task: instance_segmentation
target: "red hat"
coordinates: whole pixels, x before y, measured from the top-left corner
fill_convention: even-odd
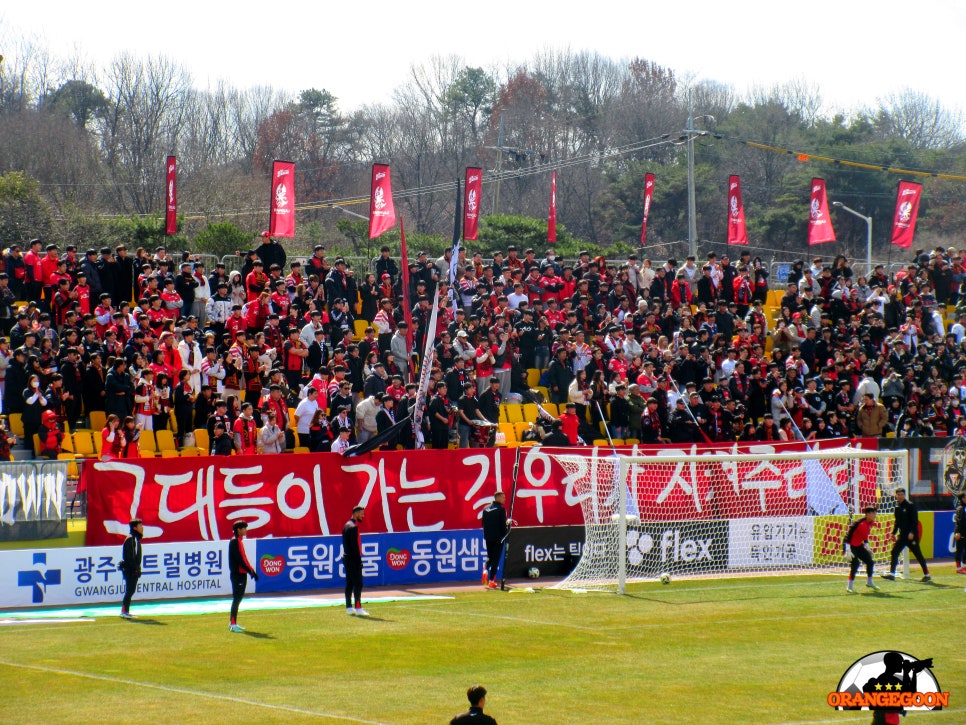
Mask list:
[[[792,315],[792,319],[801,319],[801,313],[797,312]]]
[[[268,238],[271,236],[269,231],[265,230],[267,231],[263,231],[260,236],[264,238]]]
[[[382,276],[382,279],[391,279],[391,277],[388,273],[384,273]]]

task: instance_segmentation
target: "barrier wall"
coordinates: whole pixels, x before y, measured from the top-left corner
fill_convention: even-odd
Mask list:
[[[758,569],[799,571],[805,565],[846,566],[840,543],[847,527],[846,516],[759,517],[707,522],[681,521],[653,522],[628,527],[641,560],[651,570],[687,575]],[[117,546],[64,549],[0,551],[0,609],[121,602],[125,582],[116,567],[122,548]],[[430,532],[371,533],[362,528],[365,586],[416,586],[441,583],[479,581],[486,557],[480,528]],[[248,585],[251,592],[295,592],[319,589],[342,589],[344,582],[341,535],[307,537],[245,539],[246,552],[261,577]],[[144,540],[143,574],[136,596],[137,600],[231,596],[227,570],[227,540],[184,543],[154,543]],[[505,564],[507,579],[522,579],[535,567],[542,577],[564,576],[580,558],[584,542],[583,525],[514,528]],[[925,557],[952,557],[952,512],[920,512]],[[892,519],[881,520],[870,540],[880,561],[891,549]]]
[[[521,452],[512,516],[523,526],[561,526],[582,524],[581,499],[595,495],[598,482],[613,483],[601,462],[612,457],[611,450],[592,448],[565,449],[584,462],[582,470],[568,474],[542,448],[486,449],[379,453],[348,459],[332,453],[293,455],[150,459],[93,462],[83,468],[88,495],[88,545],[119,544],[133,515],[144,520],[146,541],[212,540],[229,537],[234,520],[249,521],[249,535],[256,538],[322,536],[340,532],[354,505],[365,505],[367,529],[380,533],[444,531],[478,528],[480,510],[491,502],[494,491],[513,489],[515,456]],[[720,518],[806,514],[806,469],[798,462],[783,462],[783,469],[747,462],[734,466],[698,467],[679,464],[662,467],[637,480],[635,493],[642,516],[668,521],[707,517],[704,502],[713,498]],[[713,451],[750,453],[764,457],[774,452],[804,450],[802,443],[770,445],[627,447],[620,450],[639,455],[659,456]],[[848,465],[835,474],[835,486],[848,486]],[[873,448],[876,442],[861,440],[852,444]],[[836,448],[848,442],[844,439],[822,446]]]

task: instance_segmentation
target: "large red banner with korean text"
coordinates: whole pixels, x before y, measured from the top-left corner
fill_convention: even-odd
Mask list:
[[[903,180],[899,182],[893,226],[892,239],[892,244],[908,250],[913,243],[923,185]]]
[[[748,240],[741,189],[740,177],[732,174],[729,178],[728,203],[728,244],[739,245],[748,245]]]
[[[255,538],[329,535],[339,532],[356,504],[366,506],[366,532],[430,531],[479,528],[480,513],[496,491],[514,492],[513,517],[521,526],[582,525],[581,499],[596,495],[596,485],[612,485],[614,480],[598,476],[612,460],[612,452],[593,448],[556,449],[560,452],[584,457],[587,469],[568,474],[546,451],[536,447],[523,449],[515,488],[512,480],[516,449],[471,449],[451,451],[396,451],[351,458],[328,453],[317,454],[148,459],[87,462],[82,474],[88,485],[87,545],[111,545],[124,540],[131,518],[143,518],[147,541],[190,541],[228,538],[235,520],[249,521],[249,534]],[[735,464],[661,464],[636,477],[634,487],[640,513],[654,520],[709,519],[709,501],[714,501],[713,518],[725,519],[769,515],[797,516],[806,515],[806,471],[800,461],[771,464],[756,460]],[[681,454],[715,451],[757,454],[765,458],[770,452],[803,450],[803,443],[718,446],[636,447],[636,455]],[[834,484],[845,490],[851,482],[835,477]],[[864,448],[875,447],[875,441],[861,441]],[[846,459],[842,472],[851,471]]]
[[[176,173],[177,161],[174,155],[166,157],[166,196],[165,235],[173,235],[177,233],[177,177]]]
[[[464,199],[463,210],[463,239],[469,241],[478,239],[480,208],[482,189],[482,169],[477,167],[467,167],[465,171]]]
[[[653,173],[646,173],[645,178],[643,198],[643,213],[641,233],[641,246],[645,246],[646,242],[646,234],[648,218],[652,199],[655,176]]]
[[[836,241],[836,239],[829,212],[825,180],[818,178],[812,178],[808,227],[808,244],[813,245]]]
[[[269,230],[270,236],[290,238],[295,237],[295,164],[287,161],[274,161],[273,166]]]

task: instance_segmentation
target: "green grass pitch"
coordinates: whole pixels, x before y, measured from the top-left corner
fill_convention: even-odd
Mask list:
[[[243,604],[240,622],[249,629],[243,636],[227,632],[227,614],[158,618],[155,623],[102,618],[94,622],[0,627],[0,723],[382,723],[394,725],[444,723],[465,707],[465,689],[476,682],[488,687],[487,712],[506,724],[618,723],[745,724],[869,723],[871,714],[833,711],[825,701],[850,663],[871,651],[894,648],[934,660],[934,673],[951,698],[948,711],[910,714],[904,723],[966,723],[966,641],[962,636],[966,578],[943,565],[934,567],[934,583],[877,581],[882,592],[870,593],[858,579],[860,595],[846,596],[844,576],[809,576],[695,580],[633,586],[628,594],[463,590],[450,600],[372,604],[370,620],[346,616],[344,608],[246,612]]]

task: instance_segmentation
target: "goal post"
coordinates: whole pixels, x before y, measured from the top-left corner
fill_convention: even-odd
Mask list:
[[[554,588],[626,592],[627,583],[654,580],[666,573],[673,577],[702,576],[724,577],[750,573],[838,572],[849,565],[841,545],[850,520],[862,516],[862,509],[875,505],[880,516],[869,542],[877,564],[888,563],[895,488],[908,486],[908,451],[870,450],[848,446],[811,451],[778,452],[770,445],[751,445],[745,452],[721,451],[686,453],[674,449],[646,455],[599,454],[590,458],[561,452],[547,453],[563,467],[568,495],[580,501],[585,527],[585,544],[576,568]]]

